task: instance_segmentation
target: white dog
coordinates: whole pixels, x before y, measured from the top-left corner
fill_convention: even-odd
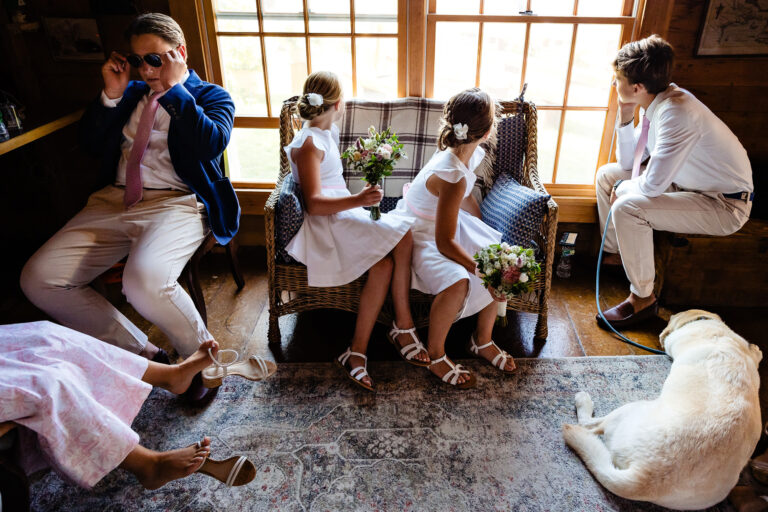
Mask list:
[[[761,435],[761,417],[758,397],[759,379],[757,368],[762,355],[758,347],[747,342],[724,324],[718,315],[700,310],[690,310],[673,316],[660,337],[660,342],[674,362],[658,399],[625,404],[602,418],[593,418],[593,402],[586,392],[576,394],[577,425],[564,424],[563,435],[566,443],[578,454],[595,477],[604,487],[623,498],[646,501],[670,508],[684,510],[707,508],[723,500],[737,483],[740,472],[749,459]]]

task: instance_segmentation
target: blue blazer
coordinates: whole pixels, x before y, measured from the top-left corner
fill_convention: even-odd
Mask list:
[[[189,76],[184,84],[176,84],[159,99],[159,103],[171,116],[168,137],[168,147],[174,170],[206,207],[210,226],[217,241],[221,244],[227,244],[236,233],[239,226],[240,206],[232,184],[225,175],[220,164],[222,153],[228,144],[234,123],[234,104],[229,94],[220,86],[202,81],[193,70],[189,70]],[[130,81],[120,102],[113,108],[104,107],[99,97],[87,108],[80,122],[80,137],[83,148],[101,159],[101,174],[104,185],[114,182],[121,153],[122,130],[142,97],[150,91],[149,85],[142,81]]]

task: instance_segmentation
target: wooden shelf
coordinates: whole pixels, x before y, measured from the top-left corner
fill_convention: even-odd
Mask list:
[[[79,121],[85,109],[82,109],[60,118],[41,126],[12,138],[4,142],[0,142],[0,155],[7,153],[25,145],[35,141],[67,126]]]

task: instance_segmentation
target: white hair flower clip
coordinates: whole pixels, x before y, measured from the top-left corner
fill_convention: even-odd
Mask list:
[[[310,105],[313,106],[320,106],[322,105],[324,101],[323,96],[317,93],[308,93],[307,95],[307,99]]]
[[[457,140],[463,140],[467,139],[468,125],[462,123],[458,123],[453,125],[453,129],[455,136]]]

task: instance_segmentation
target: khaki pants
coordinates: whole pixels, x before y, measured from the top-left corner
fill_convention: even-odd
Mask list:
[[[135,353],[140,353],[147,344],[147,336],[103,297],[89,286],[93,280],[127,255],[122,284],[125,296],[138,313],[162,330],[182,357],[187,357],[196,351],[199,344],[212,338],[190,298],[177,282],[179,275],[208,232],[205,210],[193,194],[167,190],[144,190],[144,199],[127,211],[123,205],[124,189],[113,186],[109,186],[91,195],[86,206],[36,252],[25,265],[21,275],[21,287],[30,301],[53,318],[64,325]]]
[[[674,185],[658,198],[635,194],[625,195],[615,201],[611,209],[610,200],[611,190],[617,179],[631,179],[631,171],[623,170],[617,163],[609,163],[599,169],[596,181],[596,192],[601,234],[604,229],[609,210],[613,212],[606,236],[604,251],[611,253],[620,253],[626,274],[631,284],[630,291],[640,297],[649,297],[653,291],[655,272],[653,244],[653,230],[657,230],[688,234],[702,234],[720,236],[730,235],[740,229],[748,220],[752,202],[723,198],[722,194],[708,193],[681,190]]]

